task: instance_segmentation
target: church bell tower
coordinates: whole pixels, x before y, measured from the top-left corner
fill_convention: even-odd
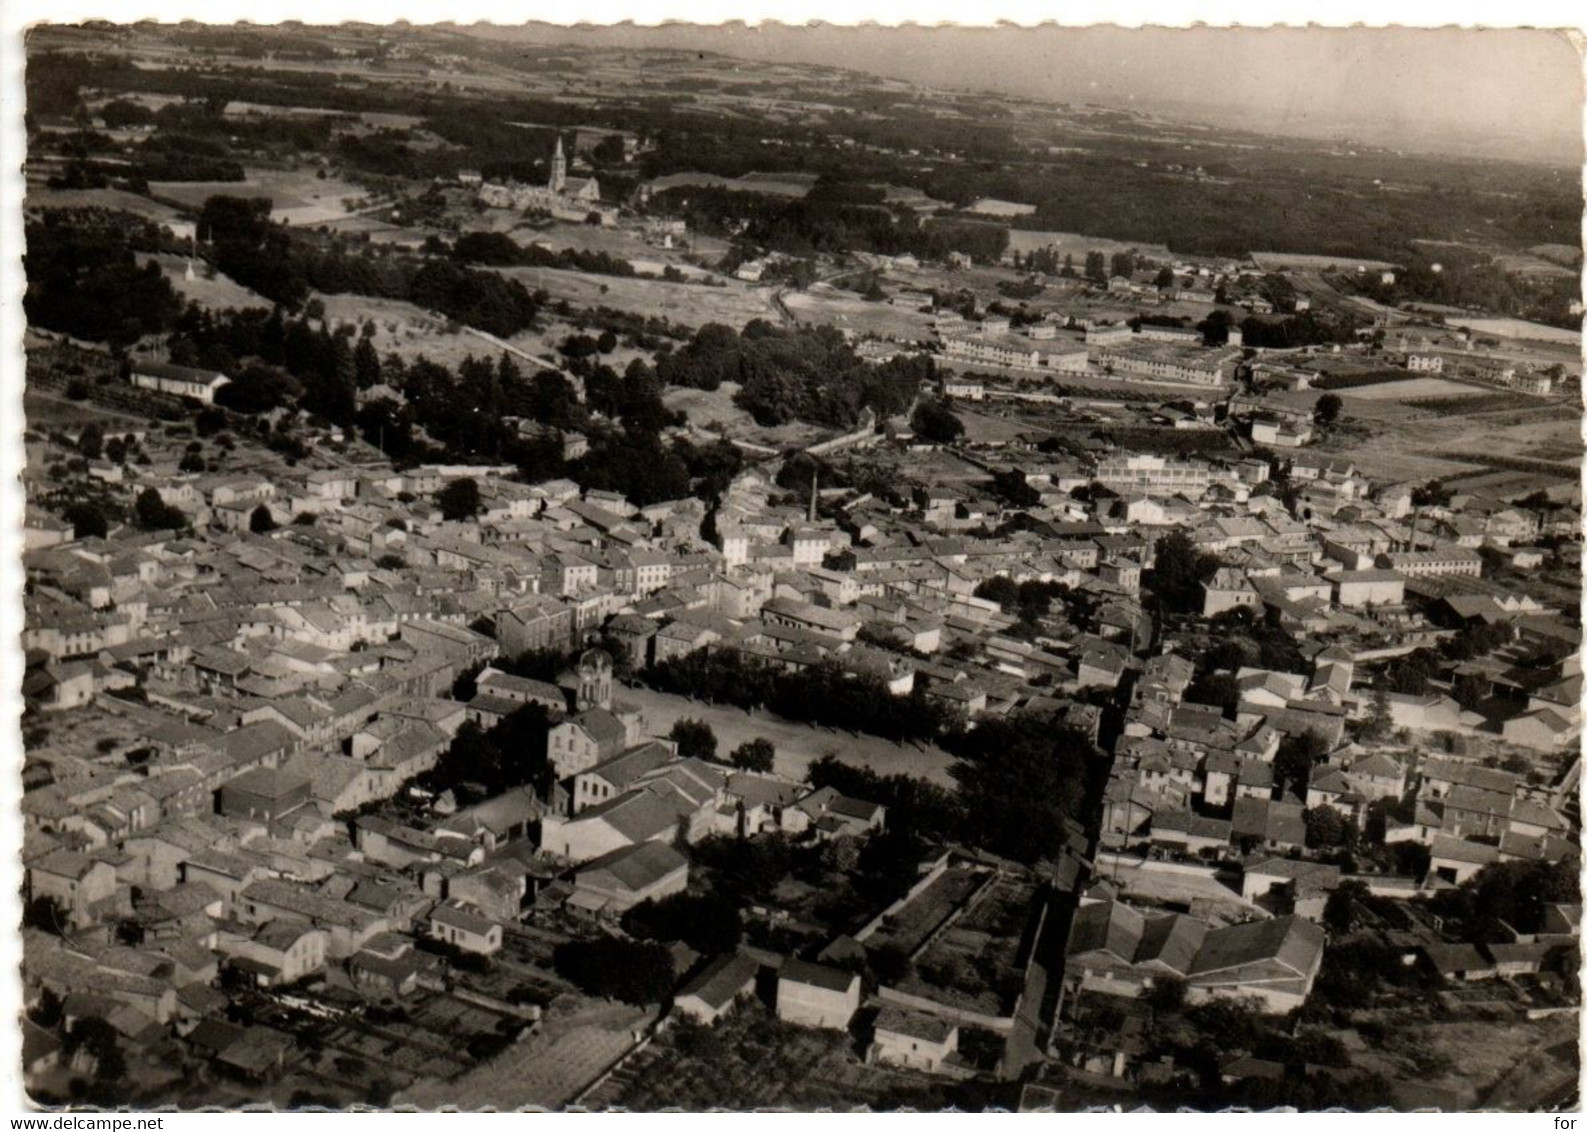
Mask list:
[[[564,191],[566,180],[566,159],[560,134],[557,138],[554,154],[552,158],[548,187],[549,191],[560,194]]]

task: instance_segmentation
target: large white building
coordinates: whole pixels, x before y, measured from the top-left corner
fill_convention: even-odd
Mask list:
[[[223,373],[164,363],[143,361],[134,363],[130,382],[137,387],[193,400],[206,404],[213,404],[216,392],[232,380]]]
[[[1222,385],[1230,379],[1241,356],[1239,348],[1212,349],[1162,342],[1135,342],[1098,348],[1092,355],[1092,363],[1113,375],[1150,380],[1211,386]]]
[[[1209,465],[1146,453],[1110,456],[1098,462],[1095,479],[1106,487],[1117,492],[1144,492],[1148,494],[1200,494],[1210,485],[1212,473]]]
[[[1481,556],[1477,551],[1465,547],[1454,546],[1435,550],[1413,551],[1383,554],[1378,557],[1378,565],[1408,577],[1453,576],[1477,577],[1481,575],[1483,563]]]

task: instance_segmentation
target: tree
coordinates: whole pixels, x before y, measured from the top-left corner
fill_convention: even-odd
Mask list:
[[[500,779],[502,772],[501,750],[493,743],[479,724],[471,720],[461,725],[446,751],[439,757],[433,774],[437,784],[448,788],[467,781],[478,782],[486,786]]]
[[[971,842],[993,852],[1025,863],[1056,857],[1065,835],[1066,819],[1077,819],[1085,793],[1085,781],[1093,745],[1084,733],[1069,727],[1055,727],[1049,718],[1035,713],[1020,713],[1009,717],[987,720],[954,741],[951,750],[963,760],[952,768],[965,814],[966,833]]]
[[[1182,979],[1171,977],[1154,978],[1153,985],[1142,997],[1158,1019],[1170,1015],[1176,1015],[1183,1012],[1186,1002],[1187,985]]]
[[[679,940],[703,954],[719,954],[732,951],[742,938],[742,923],[736,903],[719,894],[677,893],[654,901],[646,901],[628,910],[622,917],[623,929],[636,938],[667,942]]]
[[[1413,489],[1411,499],[1413,506],[1418,507],[1441,507],[1447,505],[1451,500],[1453,493],[1439,480],[1434,479],[1419,487]]]
[[[963,422],[943,400],[930,399],[921,402],[914,411],[911,422],[912,427],[919,436],[934,443],[949,444],[958,439],[964,432]]]
[[[252,533],[259,534],[266,533],[275,529],[277,525],[269,507],[262,502],[250,513],[249,528]]]
[[[1175,281],[1175,277],[1171,267],[1166,265],[1159,269],[1154,280],[1154,285],[1160,290],[1165,290],[1173,288]]]
[[[974,591],[974,596],[993,601],[1006,608],[1016,605],[1019,600],[1020,590],[1019,585],[1006,575],[993,575],[978,583]]]
[[[1335,936],[1347,935],[1352,929],[1358,914],[1357,908],[1370,896],[1370,890],[1363,882],[1352,880],[1343,882],[1330,893],[1325,904],[1323,915],[1324,926]]]
[[[1462,707],[1473,711],[1477,710],[1488,695],[1490,688],[1489,680],[1480,673],[1463,673],[1457,675],[1451,685],[1451,697]]]
[[[1314,405],[1314,422],[1326,428],[1333,425],[1339,418],[1343,405],[1342,399],[1335,393],[1329,392],[1323,394]]]
[[[774,768],[775,749],[773,744],[765,738],[757,738],[744,743],[734,749],[731,755],[731,761],[734,766],[744,770],[770,773]]]
[[[47,1030],[52,1030],[63,1021],[63,1003],[61,997],[45,985],[40,991],[38,998],[28,1010],[27,1015],[35,1024]]]
[[[553,964],[557,972],[587,994],[616,999],[638,1005],[645,1005],[662,1001],[672,992],[674,979],[670,955],[662,945],[652,942],[641,943],[617,938],[602,938],[590,940],[576,940],[558,945],[553,954]]]
[[[1426,875],[1431,865],[1431,853],[1429,847],[1418,842],[1407,841],[1395,843],[1391,846],[1394,872],[1398,875],[1411,877],[1420,882]]]
[[[1381,742],[1391,734],[1393,729],[1393,721],[1388,702],[1386,690],[1380,686],[1375,689],[1361,727],[1360,737],[1371,742]]]
[[[1215,310],[1197,325],[1197,329],[1201,332],[1204,344],[1210,347],[1222,346],[1228,343],[1230,331],[1234,325],[1234,318],[1225,310]]]
[[[483,507],[477,482],[472,477],[462,477],[448,483],[436,493],[435,499],[445,521],[464,521],[474,518]]]
[[[1105,283],[1107,279],[1107,259],[1102,251],[1088,251],[1085,258],[1084,276],[1087,280],[1097,283]]]
[[[1201,552],[1185,531],[1175,530],[1157,541],[1155,548],[1153,567],[1142,575],[1142,583],[1154,593],[1168,610],[1181,613],[1194,613],[1202,608],[1201,584],[1211,579],[1221,564],[1217,556]]]
[[[134,521],[139,528],[145,530],[157,530],[184,529],[188,524],[187,516],[180,510],[165,503],[156,489],[147,488],[137,496],[134,507]]]
[[[382,373],[381,364],[371,338],[367,333],[359,339],[353,353],[353,358],[356,387],[361,390],[370,388],[380,382]]]
[[[1254,1048],[1268,1027],[1261,1012],[1250,998],[1214,998],[1198,1004],[1186,1012],[1188,1019],[1202,1035],[1210,1039],[1221,1050]]]
[[[845,874],[854,871],[858,866],[862,856],[858,838],[851,836],[838,836],[829,840],[822,845],[820,856],[822,866],[832,872]]]
[[[78,453],[86,459],[95,460],[101,458],[103,447],[104,437],[102,428],[97,424],[91,423],[84,426],[79,433],[77,444]]]
[[[1285,791],[1304,794],[1312,768],[1327,757],[1328,747],[1326,739],[1315,731],[1309,730],[1298,734],[1286,734],[1281,740],[1274,761],[1274,777]]]
[[[679,756],[683,758],[698,758],[710,761],[715,760],[718,743],[713,730],[705,721],[690,718],[681,718],[676,721],[667,736],[677,743]]]
[[[122,1078],[126,1071],[125,1058],[120,1049],[116,1030],[103,1018],[89,1017],[81,1019],[66,1033],[62,1048],[64,1054],[73,1055],[80,1049],[86,1050],[95,1061],[95,1078],[100,1081],[115,1081]]]
[[[1306,829],[1306,844],[1308,848],[1319,849],[1350,848],[1355,843],[1356,829],[1352,823],[1331,806],[1323,805],[1309,808],[1303,812],[1303,819]]]
[[[24,906],[23,925],[55,935],[63,935],[69,925],[69,916],[65,908],[54,898],[46,895],[35,896]]]
[[[63,508],[62,518],[73,525],[74,535],[77,539],[104,538],[108,535],[108,520],[104,510],[99,504],[91,501],[76,501]]]
[[[704,870],[714,891],[720,892],[740,904],[769,895],[788,875],[793,863],[786,837],[769,834],[751,838],[728,835],[712,835],[692,846],[691,859]]]

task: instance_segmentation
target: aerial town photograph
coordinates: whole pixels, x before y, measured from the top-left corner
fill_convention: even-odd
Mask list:
[[[1045,1111],[1227,1109],[1564,1112],[1579,1109],[1583,218],[1580,55],[1556,31],[744,29],[153,22],[33,25],[25,40],[25,386],[6,436],[24,452],[20,685],[21,1079],[34,1108]]]

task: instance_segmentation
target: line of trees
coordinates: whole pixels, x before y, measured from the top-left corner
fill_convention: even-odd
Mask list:
[[[703,649],[657,663],[650,671],[649,682],[659,690],[692,696],[706,701],[730,703],[746,709],[765,708],[791,720],[873,734],[898,741],[937,741],[957,732],[963,725],[957,710],[927,696],[922,679],[908,696],[896,696],[876,677],[846,673],[833,662],[823,662],[798,671],[788,671],[745,656],[736,649]]]
[[[218,195],[207,199],[198,219],[198,235],[209,242],[218,269],[287,310],[297,310],[312,289],[325,293],[351,293],[411,302],[487,332],[506,337],[532,326],[538,307],[524,284],[494,272],[474,270],[446,258],[346,253],[334,240],[316,247],[270,221],[271,201],[267,198]]]

